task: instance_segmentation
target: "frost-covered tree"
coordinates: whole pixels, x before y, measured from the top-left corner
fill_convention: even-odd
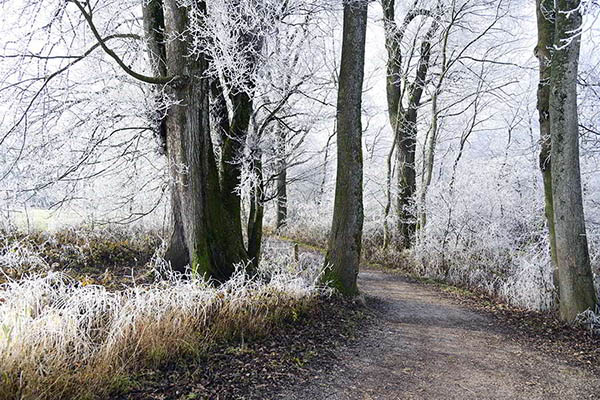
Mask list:
[[[333,219],[325,263],[326,268],[323,279],[329,282],[342,293],[352,295],[358,292],[357,281],[361,252],[363,221],[363,175],[361,106],[364,74],[365,48],[368,4],[367,0],[345,0],[344,5],[344,19],[343,38],[337,109],[337,153],[338,159],[334,210]]]
[[[539,5],[542,18],[550,19],[553,23],[553,28],[545,24],[539,25],[542,45],[551,49],[549,82],[540,82],[549,85],[548,111],[549,115],[551,176],[552,198],[549,205],[553,211],[553,220],[549,218],[551,237],[555,248],[558,276],[560,315],[563,320],[573,321],[578,314],[589,309],[594,310],[598,301],[591,269],[583,206],[579,153],[579,131],[577,90],[578,70],[581,41],[583,4],[578,0],[560,0],[553,4],[543,3]],[[552,40],[547,40],[548,35]]]
[[[6,41],[5,50],[15,49],[14,60],[34,60],[26,64],[14,63],[7,68],[2,90],[4,95],[12,95],[14,113],[3,121],[2,145],[8,145],[2,156],[10,158],[4,176],[15,175],[25,160],[23,148],[40,146],[40,140],[31,140],[30,136],[46,134],[50,125],[55,128],[51,136],[64,140],[69,133],[88,147],[83,155],[74,151],[69,154],[75,158],[71,168],[47,181],[48,185],[67,180],[89,162],[93,174],[102,174],[102,168],[126,167],[121,162],[140,141],[120,141],[128,131],[149,136],[154,132],[168,163],[167,173],[154,174],[159,178],[166,176],[170,186],[172,229],[167,257],[174,268],[181,269],[189,264],[198,274],[221,280],[228,279],[236,263],[259,258],[252,241],[245,247],[242,230],[240,186],[257,79],[265,62],[263,46],[265,40],[285,18],[296,12],[308,14],[313,10],[308,2],[235,0],[188,2],[164,0],[113,2],[87,2],[71,0],[46,2],[28,1],[16,5],[2,2],[8,14],[35,16],[36,23],[29,26],[22,23]],[[89,91],[105,91],[112,86],[137,90],[137,107],[131,116],[124,113],[117,116],[123,95],[91,97]],[[140,152],[130,158],[139,165],[146,162],[159,168],[160,157],[155,154],[149,160]],[[103,146],[110,147],[112,159],[98,159],[98,151]],[[107,139],[105,132],[111,121],[114,128]],[[45,150],[54,144],[49,140],[41,143]],[[86,128],[92,133],[90,139],[81,134]],[[93,60],[100,60],[100,67],[93,68]],[[98,116],[101,111],[106,119],[106,126]],[[86,69],[77,67],[89,61]]]

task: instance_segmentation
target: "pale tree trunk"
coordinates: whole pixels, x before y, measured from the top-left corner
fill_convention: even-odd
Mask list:
[[[317,200],[319,205],[323,204],[323,200],[325,193],[325,188],[327,181],[327,171],[329,160],[329,153],[330,149],[331,141],[337,134],[337,127],[334,127],[334,131],[332,135],[330,135],[325,146],[323,165],[323,174],[319,189],[318,200]]]
[[[418,229],[422,230],[425,228],[427,221],[427,193],[431,184],[435,159],[435,151],[437,143],[438,126],[439,122],[438,99],[439,92],[437,86],[432,95],[432,119],[430,129],[425,140],[423,155],[423,162],[419,208],[420,207],[418,218]]]
[[[391,211],[392,201],[392,182],[393,160],[393,156],[395,151],[396,143],[396,135],[394,135],[392,146],[386,158],[386,203],[384,208],[383,229],[383,249],[387,249],[391,241],[392,237],[388,219]]]
[[[186,77],[170,84],[164,89],[168,94],[181,102],[170,107],[164,122],[167,153],[171,178],[172,208],[174,227],[167,256],[173,267],[180,270],[188,263],[198,275],[222,281],[227,280],[232,274],[235,264],[247,259],[240,230],[237,235],[224,206],[210,133],[209,98],[209,83],[204,77],[208,64],[204,57],[190,58],[190,44],[181,33],[187,31],[188,16],[186,9],[175,0],[163,0],[162,5],[165,36],[171,35],[179,39],[149,44],[150,49],[157,45],[164,46],[165,67],[169,75]],[[152,41],[152,32],[159,29],[157,14],[145,12],[147,40]],[[160,9],[156,0],[151,3],[157,13]],[[155,18],[149,19],[152,14]]]
[[[344,5],[344,15],[342,55],[338,94],[337,113],[337,153],[338,157],[335,199],[332,225],[325,262],[326,267],[323,279],[345,295],[353,295],[358,293],[357,280],[360,261],[363,220],[363,175],[361,110],[364,73],[365,47],[368,1],[345,0]]]
[[[539,61],[539,84],[537,94],[537,107],[539,115],[540,145],[539,165],[543,175],[545,206],[545,214],[549,232],[550,245],[554,284],[558,289],[558,274],[556,254],[556,244],[553,203],[551,165],[551,138],[550,115],[549,109],[550,105],[550,89],[552,48],[554,44],[554,0],[536,0],[538,36],[538,42],[535,53]]]
[[[552,188],[556,242],[556,255],[559,274],[560,318],[566,321],[573,321],[579,313],[596,307],[597,299],[590,263],[584,218],[579,157],[577,90],[577,76],[579,55],[581,40],[577,33],[581,29],[582,17],[579,9],[580,0],[557,0],[555,12],[555,48],[552,55],[550,89],[551,164]]]

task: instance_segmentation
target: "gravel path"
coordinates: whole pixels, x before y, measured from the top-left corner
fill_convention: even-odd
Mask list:
[[[442,295],[434,289],[396,276],[377,271],[364,271],[359,276],[360,288],[377,306],[381,320],[354,345],[340,349],[337,362],[327,373],[279,394],[276,398],[288,400],[361,399],[600,399],[600,378],[519,343],[494,319],[475,312]]]

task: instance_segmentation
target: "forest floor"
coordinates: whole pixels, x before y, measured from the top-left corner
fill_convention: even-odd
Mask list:
[[[600,336],[593,336],[583,328],[562,324],[553,313],[528,312],[511,307],[485,295],[436,282],[414,279],[402,271],[370,267],[362,269],[358,279],[362,296],[353,300],[323,297],[316,302],[310,311],[285,322],[266,337],[233,339],[221,342],[204,354],[169,365],[151,366],[136,375],[115,383],[113,399],[130,400],[255,399],[307,400],[340,399],[600,399]],[[129,266],[148,259],[150,246],[123,241],[115,245],[100,243],[85,247],[91,256],[66,258],[62,253],[55,263],[67,264],[72,277],[116,289],[129,285],[133,273],[137,282],[144,282],[149,272],[141,269],[135,275]],[[46,249],[49,264],[53,263],[54,247]],[[302,251],[317,252],[315,247],[303,247]],[[64,237],[65,242],[73,241],[72,237]]]
[[[194,360],[186,367],[177,366],[138,377],[137,388],[121,398],[128,399],[273,399],[292,400],[357,399],[600,399],[600,339],[579,328],[562,324],[552,314],[521,311],[468,291],[439,283],[419,281],[390,271],[363,269],[358,278],[363,297],[353,302],[336,299],[325,300],[310,314],[281,328],[271,336],[240,343],[223,344],[201,360]]]
[[[600,375],[598,371],[598,341],[581,332],[585,348],[576,349],[577,329],[556,326],[546,317],[528,318],[528,323],[536,322],[547,327],[535,327],[546,331],[539,336],[522,326],[523,319],[515,312],[497,309],[467,293],[445,290],[443,286],[426,284],[401,276],[374,270],[365,270],[359,276],[360,289],[367,297],[367,303],[376,309],[377,319],[356,343],[338,350],[336,362],[327,373],[289,389],[274,397],[287,400],[306,399],[590,399],[600,399]],[[543,336],[549,332],[558,334],[553,338]],[[579,353],[588,353],[587,357],[581,358]]]

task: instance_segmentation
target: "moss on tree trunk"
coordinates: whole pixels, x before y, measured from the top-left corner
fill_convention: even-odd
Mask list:
[[[337,147],[338,161],[333,221],[325,261],[326,268],[323,279],[345,295],[353,295],[358,293],[357,280],[360,261],[363,220],[363,176],[361,111],[367,17],[368,1],[348,1],[344,1],[344,17],[342,55],[338,94],[337,115]]]

